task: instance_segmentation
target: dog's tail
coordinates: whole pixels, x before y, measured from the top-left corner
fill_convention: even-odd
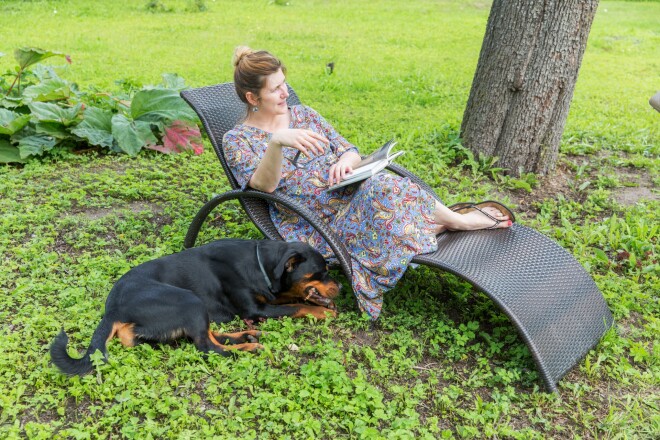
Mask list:
[[[91,342],[86,352],[82,358],[76,359],[69,356],[67,352],[68,337],[63,329],[55,338],[50,348],[51,359],[54,365],[67,375],[83,375],[89,372],[93,369],[93,364],[89,356],[98,349],[102,352],[105,358],[107,358],[106,344],[113,332],[113,323],[104,317],[94,332]]]

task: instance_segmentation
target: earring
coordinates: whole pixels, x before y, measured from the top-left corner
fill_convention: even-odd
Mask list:
[[[255,107],[252,107],[252,112],[257,112],[259,110],[257,106],[253,106]]]

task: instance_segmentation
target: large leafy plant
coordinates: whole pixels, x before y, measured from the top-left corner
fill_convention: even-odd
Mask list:
[[[50,57],[63,57],[71,64],[70,58],[62,53],[33,48],[20,48],[13,53],[18,64],[14,72],[8,72],[0,78],[0,163],[23,162],[57,148],[76,148],[92,146],[114,152],[136,155],[144,148],[170,153],[175,153],[190,150],[197,154],[202,152],[202,144],[196,114],[178,95],[186,86],[182,78],[172,74],[163,75],[162,85],[139,87],[127,87],[118,95],[93,90],[86,92],[80,91],[77,85],[59,77],[54,68],[38,63]]]

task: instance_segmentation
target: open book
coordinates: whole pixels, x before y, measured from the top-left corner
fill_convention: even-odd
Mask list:
[[[397,157],[404,153],[404,151],[400,151],[390,155],[392,149],[397,143],[392,139],[386,143],[376,151],[361,160],[351,174],[347,175],[345,179],[338,183],[328,188],[327,190],[332,190],[346,186],[366,179],[376,174],[385,168]]]

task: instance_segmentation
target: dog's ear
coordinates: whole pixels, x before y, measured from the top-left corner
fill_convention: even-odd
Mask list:
[[[293,250],[287,250],[278,262],[274,271],[276,275],[282,276],[285,271],[291,273],[304,259],[301,253],[297,251]]]
[[[290,273],[291,272],[303,261],[303,258],[301,254],[297,253],[296,254],[292,256],[285,262],[284,267],[285,271]]]
[[[304,259],[303,255],[298,251],[291,249],[287,249],[280,258],[273,271],[275,279],[273,281],[273,291],[280,292],[283,288],[281,281],[285,274],[293,271]]]

